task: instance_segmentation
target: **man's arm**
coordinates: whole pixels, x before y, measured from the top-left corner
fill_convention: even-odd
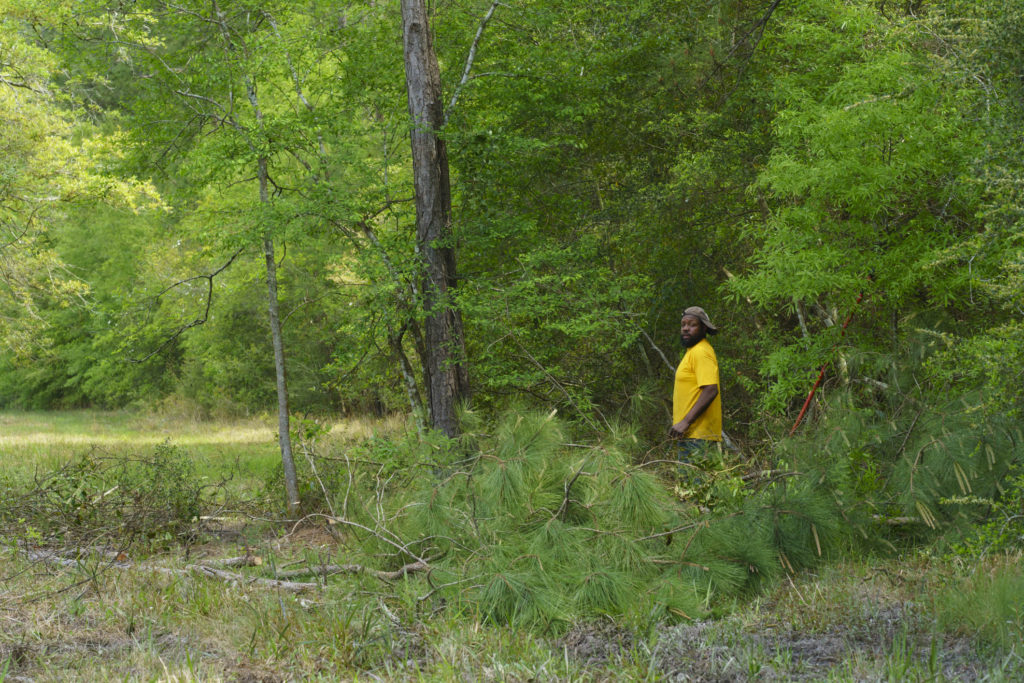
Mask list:
[[[701,392],[696,402],[680,422],[673,425],[670,429],[670,435],[676,437],[684,437],[694,421],[702,414],[718,395],[718,384],[700,386]]]

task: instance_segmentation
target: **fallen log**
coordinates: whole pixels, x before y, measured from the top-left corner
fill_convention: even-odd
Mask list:
[[[229,582],[236,582],[240,585],[273,588],[298,593],[320,588],[318,583],[296,582],[258,577],[248,577],[237,573],[202,565],[193,564],[186,567],[186,571]]]
[[[367,574],[384,581],[395,581],[413,573],[429,570],[429,566],[425,562],[417,561],[406,565],[394,571],[387,571],[377,570],[354,564],[337,564],[310,566],[299,569],[277,572],[278,579],[288,579],[306,576],[316,576],[325,577],[337,574]]]
[[[321,588],[317,583],[296,582],[258,577],[247,577],[237,573],[203,565],[191,564],[182,569],[169,568],[151,564],[133,564],[125,562],[112,561],[105,566],[125,570],[146,571],[170,576],[187,577],[196,574],[245,586],[252,586],[264,588],[273,588],[298,593]],[[25,555],[31,560],[68,567],[78,567],[82,564],[79,560],[69,559],[49,551],[24,549]]]
[[[197,563],[204,566],[229,568],[240,567],[252,567],[261,566],[263,562],[261,557],[249,554],[230,558],[218,559],[212,559]]]
[[[59,553],[62,557],[74,560],[82,560],[91,557],[96,557],[111,561],[124,563],[128,561],[128,556],[124,551],[118,550],[112,550],[100,547],[91,547],[89,548],[73,548],[65,550]]]
[[[366,574],[387,582],[395,581],[414,573],[429,570],[429,565],[423,561],[416,561],[405,565],[394,571],[377,570],[356,564],[337,564],[313,566],[276,573],[276,578],[253,577],[227,571],[218,567],[262,566],[262,560],[259,556],[248,555],[187,565],[183,570],[151,564],[134,564],[127,562],[123,554],[107,553],[108,566],[123,570],[147,571],[172,576],[188,576],[194,574],[247,586],[278,589],[296,593],[319,589],[319,584],[312,582],[296,582],[289,579],[307,576],[317,576],[323,578],[337,574]],[[65,551],[61,554],[55,552],[22,547],[25,555],[31,560],[68,567],[81,567],[81,558],[96,553],[91,550],[87,552]],[[67,558],[68,554],[78,559]]]

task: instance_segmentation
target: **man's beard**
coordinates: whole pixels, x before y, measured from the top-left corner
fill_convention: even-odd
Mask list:
[[[696,335],[689,338],[680,333],[680,339],[684,348],[690,348],[696,345],[706,337],[706,331],[702,330]]]

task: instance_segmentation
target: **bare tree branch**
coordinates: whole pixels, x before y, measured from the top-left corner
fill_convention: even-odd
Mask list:
[[[425,562],[417,561],[405,565],[394,571],[375,570],[361,565],[353,564],[339,564],[320,565],[277,573],[278,579],[290,579],[305,576],[314,576],[325,577],[337,574],[368,574],[384,581],[395,581],[413,573],[426,571],[430,568]]]
[[[13,88],[26,89],[38,94],[47,96],[51,93],[41,86],[36,86],[24,81],[19,82],[10,80],[4,76],[0,76],[0,83]]]
[[[145,362],[159,353],[187,330],[203,324],[208,320],[213,298],[213,282],[214,278],[229,267],[244,250],[244,248],[240,248],[230,257],[228,261],[211,273],[195,276],[181,280],[165,288],[154,297],[154,302],[168,292],[184,284],[201,279],[207,280],[208,289],[205,307],[202,316],[191,321],[181,326],[152,352],[139,359],[127,359],[133,363],[140,363]]]
[[[783,0],[773,0],[764,13],[733,46],[722,60],[716,63],[712,70],[697,86],[698,91],[704,88],[714,76],[719,73],[741,47],[750,43],[752,38],[751,54],[756,48],[762,39],[766,26],[772,16]]]
[[[641,333],[648,342],[652,348],[656,351],[670,371],[675,372],[676,368],[669,362],[666,356],[644,329],[638,326],[638,328]]]
[[[558,518],[564,521],[564,515],[567,513],[570,500],[570,494],[572,486],[581,475],[586,465],[586,459],[584,462],[570,480],[564,484],[564,495],[562,503],[557,512],[553,515],[552,519]]]
[[[482,37],[484,30],[491,19],[497,7],[502,3],[498,0],[494,0],[481,21],[471,45],[460,82],[456,87],[451,100],[443,115],[443,123],[447,124],[451,112],[457,102],[461,91],[468,81],[479,43]]]

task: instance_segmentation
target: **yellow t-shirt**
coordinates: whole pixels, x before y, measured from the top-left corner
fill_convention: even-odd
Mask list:
[[[703,339],[699,343],[688,349],[676,371],[673,396],[673,423],[677,423],[683,419],[696,402],[703,386],[719,385],[719,393],[702,414],[694,422],[684,437],[716,441],[722,441],[721,387],[719,381],[719,371],[716,354],[707,339]]]

